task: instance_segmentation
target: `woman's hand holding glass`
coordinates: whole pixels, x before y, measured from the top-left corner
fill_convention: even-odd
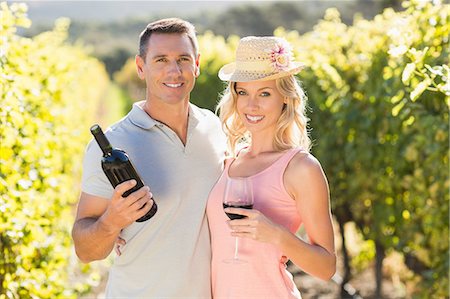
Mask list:
[[[232,232],[232,236],[240,238],[248,238],[262,242],[276,244],[280,242],[283,232],[287,230],[280,225],[273,222],[262,213],[260,211],[252,209],[251,210],[236,208],[228,208],[225,210],[229,213],[238,214],[244,216],[244,218],[235,220],[230,220],[228,223]]]

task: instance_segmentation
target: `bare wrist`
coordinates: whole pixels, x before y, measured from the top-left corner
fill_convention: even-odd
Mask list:
[[[105,214],[104,214],[98,219],[98,223],[99,229],[100,229],[107,235],[119,235],[121,228],[118,228],[116,227],[112,224],[107,221]]]
[[[275,234],[274,243],[279,247],[281,247],[283,245],[284,241],[285,240],[287,236],[286,237],[287,232],[289,235],[289,233],[283,226],[277,225],[277,229]]]

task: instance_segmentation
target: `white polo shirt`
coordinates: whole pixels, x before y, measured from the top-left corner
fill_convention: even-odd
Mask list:
[[[205,211],[208,194],[221,173],[226,143],[219,119],[210,111],[190,104],[187,137],[187,141],[185,146],[174,132],[167,126],[151,118],[142,108],[144,102],[134,103],[131,112],[105,132],[112,146],[126,151],[144,183],[149,186],[158,206],[158,211],[150,220],[139,223],[135,222],[121,232],[121,236],[127,243],[122,250],[122,255],[115,257],[114,264],[110,270],[106,291],[107,298],[210,298],[210,243],[208,226]],[[90,194],[106,198],[112,198],[113,189],[102,170],[100,162],[102,154],[96,142],[92,140],[87,147],[83,167],[82,191]]]

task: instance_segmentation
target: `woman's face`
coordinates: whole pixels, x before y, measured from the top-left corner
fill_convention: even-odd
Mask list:
[[[260,133],[275,135],[276,124],[282,112],[284,102],[284,98],[277,88],[275,79],[268,81],[236,82],[235,89],[237,96],[237,110],[241,120],[245,126],[252,134],[252,135]]]

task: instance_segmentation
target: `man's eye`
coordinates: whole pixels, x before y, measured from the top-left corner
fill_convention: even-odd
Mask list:
[[[161,59],[157,59],[156,62],[164,62],[168,61],[164,58],[159,58]]]
[[[187,57],[184,57],[180,58],[180,61],[187,62],[191,61],[189,60],[191,59]]]

